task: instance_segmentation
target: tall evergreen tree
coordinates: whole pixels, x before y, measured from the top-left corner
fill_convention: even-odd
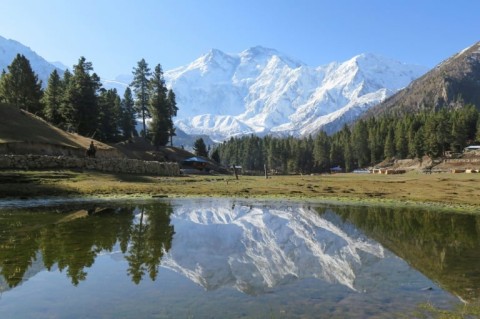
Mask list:
[[[368,143],[370,151],[370,163],[376,163],[384,159],[384,147],[383,149],[384,138],[380,132],[380,127],[378,123],[374,120],[370,121],[369,122]]]
[[[2,72],[0,75],[0,103],[6,103],[6,97],[8,88],[7,84],[6,80],[7,81],[6,71],[3,69],[2,68]]]
[[[212,153],[211,155],[211,159],[217,163],[220,164],[221,161],[219,152],[218,148],[215,148]]]
[[[136,135],[136,128],[135,130],[136,122],[134,104],[134,102],[131,90],[128,86],[124,93],[123,98],[121,102],[121,116],[120,127],[122,134],[125,139],[128,139]]]
[[[352,130],[352,146],[355,157],[357,161],[357,165],[360,167],[364,167],[370,163],[370,157],[371,153],[369,147],[369,137],[367,125],[365,121],[361,120],[357,122]]]
[[[64,92],[62,80],[56,69],[54,70],[49,77],[47,87],[44,93],[42,100],[44,106],[43,113],[44,118],[51,123],[55,125],[59,125],[63,122],[63,118],[61,112],[61,108],[63,97]]]
[[[173,121],[173,117],[176,117],[178,109],[176,101],[176,96],[172,89],[169,89],[167,93],[168,115],[168,130],[170,142],[170,145],[173,146],[173,136],[176,136],[175,129]]]
[[[84,136],[92,137],[97,133],[99,113],[97,92],[101,86],[100,80],[96,73],[92,73],[93,69],[92,63],[86,61],[85,57],[81,57],[73,69],[73,73],[66,83],[64,99],[64,104],[62,108],[62,112],[65,119],[65,127]]]
[[[323,130],[315,137],[314,143],[313,156],[316,168],[321,172],[328,171],[330,167],[330,143],[328,135]]]
[[[456,153],[462,152],[462,151],[467,144],[468,133],[466,125],[463,118],[457,114],[457,116],[453,118],[452,124],[451,141],[451,148],[453,152],[458,152]]]
[[[395,156],[395,145],[394,132],[393,127],[390,127],[387,134],[384,147],[384,154],[385,158],[391,158]]]
[[[101,89],[99,99],[98,98],[99,113],[98,124],[99,124],[96,136],[99,140],[106,142],[114,142],[118,141],[119,137],[120,107],[120,98],[117,93],[116,89],[108,89],[110,90]]]
[[[463,118],[463,122],[466,127],[467,135],[467,140],[470,141],[474,141],[475,139],[475,135],[477,130],[476,128],[477,124],[480,120],[480,114],[478,109],[473,105],[469,104],[459,110],[461,113],[461,117]]]
[[[434,115],[427,116],[425,121],[424,130],[424,146],[425,154],[432,158],[435,158],[441,155],[441,148],[438,143],[438,139],[436,135],[437,129],[437,119]]]
[[[0,91],[2,95],[2,100],[33,113],[40,112],[42,108],[41,105],[41,100],[43,92],[41,86],[41,82],[32,69],[29,60],[24,55],[18,54],[17,55],[8,67],[8,73],[2,73],[0,84]]]
[[[397,158],[402,159],[406,158],[408,154],[408,148],[407,135],[405,127],[404,121],[400,120],[398,120],[395,126],[394,137],[396,154]]]
[[[195,155],[199,156],[208,157],[208,153],[206,145],[203,139],[204,138],[198,138],[194,143],[193,150],[194,148]]]
[[[414,155],[411,157],[416,158],[414,157],[421,159],[425,154],[425,150],[424,139],[425,141],[424,131],[423,127],[420,127],[416,132],[414,136]]]
[[[150,134],[152,142],[155,146],[164,146],[168,143],[170,126],[169,121],[169,107],[167,99],[167,91],[163,77],[163,73],[160,63],[155,68],[152,77],[149,82],[150,93],[149,108],[149,112],[152,116],[152,120],[150,124]]]
[[[451,126],[452,124],[450,120],[449,112],[447,109],[443,109],[438,112],[435,115],[437,122],[436,132],[435,133],[440,150],[441,151],[440,155],[444,156],[446,152],[449,148],[451,140],[451,131],[452,133]]]
[[[137,64],[137,68],[134,68],[133,73],[134,77],[131,85],[135,94],[135,101],[136,111],[138,115],[142,118],[143,127],[142,136],[146,138],[147,134],[146,119],[151,117],[148,107],[149,95],[149,78],[151,75],[150,69],[147,63],[143,58]]]

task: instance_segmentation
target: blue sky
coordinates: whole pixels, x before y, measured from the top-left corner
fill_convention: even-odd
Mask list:
[[[330,0],[131,0],[0,0],[0,36],[16,40],[29,47],[49,61],[60,61],[71,68],[82,55],[92,62],[95,72],[102,78],[112,78],[120,74],[130,74],[138,61],[144,57],[152,68],[159,63],[166,70],[187,64],[214,48],[230,53],[237,53],[256,45],[272,48],[313,66],[321,65],[334,61],[344,61],[360,53],[371,52],[404,62],[432,67],[448,57],[480,40],[480,0]]]

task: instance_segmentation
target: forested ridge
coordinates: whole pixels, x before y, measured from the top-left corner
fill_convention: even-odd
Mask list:
[[[316,135],[303,138],[280,138],[268,136],[261,138],[253,135],[230,139],[219,145],[214,149],[214,153],[218,153],[221,163],[225,165],[240,165],[247,171],[263,171],[266,164],[268,169],[282,174],[297,173],[317,173],[329,171],[331,167],[339,166],[346,172],[356,169],[374,165],[387,159],[408,159],[421,158],[425,155],[435,158],[443,156],[448,152],[457,153],[462,152],[465,146],[480,140],[480,122],[478,109],[472,105],[467,106],[453,110],[443,109],[437,112],[431,111],[397,117],[393,116],[378,118],[373,117],[366,120],[359,120],[351,127],[346,125],[338,132],[329,136],[325,132],[321,132]]]
[[[167,144],[175,134],[173,119],[177,112],[175,93],[171,90],[167,90],[163,76],[163,71],[159,63],[152,72],[143,58],[133,70],[134,79],[121,98],[115,89],[104,89],[99,77],[94,71],[92,63],[81,57],[71,71],[67,69],[62,76],[55,70],[50,74],[45,90],[32,68],[29,61],[22,54],[17,54],[14,60],[0,75],[0,103],[13,105],[42,117],[50,123],[66,131],[75,133],[107,143],[112,143],[128,139],[138,134],[135,128],[137,116],[143,119],[143,127],[140,134],[150,140],[156,146],[162,146]],[[148,128],[144,121],[151,118]]]

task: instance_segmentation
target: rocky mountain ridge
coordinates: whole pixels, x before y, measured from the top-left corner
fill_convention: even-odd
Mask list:
[[[477,43],[448,58],[426,74],[412,82],[409,86],[369,110],[364,116],[367,117],[391,114],[398,114],[415,113],[425,110],[438,110],[442,108],[457,108],[467,104],[473,104],[480,108],[480,42]]]

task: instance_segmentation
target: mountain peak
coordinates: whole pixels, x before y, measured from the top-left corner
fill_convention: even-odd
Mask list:
[[[275,55],[279,55],[279,53],[278,51],[274,49],[268,48],[258,45],[257,45],[241,52],[240,55],[241,56],[250,56],[269,55],[267,56]]]
[[[306,64],[294,59],[274,49],[268,48],[261,46],[257,45],[241,52],[239,56],[242,61],[267,61],[273,58],[273,57],[277,57],[291,67],[296,68]]]
[[[223,58],[229,55],[219,49],[213,48],[208,52],[208,53],[203,56],[206,57],[209,59]]]

